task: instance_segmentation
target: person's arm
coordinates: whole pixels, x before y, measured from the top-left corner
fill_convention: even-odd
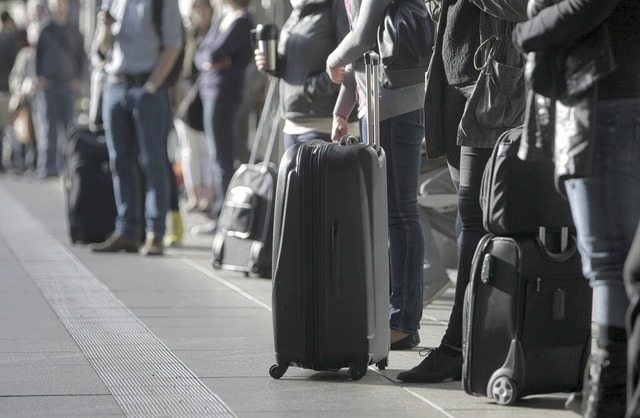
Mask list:
[[[486,13],[500,19],[512,22],[522,22],[528,20],[527,11],[527,6],[528,0],[470,0],[470,2],[474,4]]]
[[[180,54],[184,40],[182,20],[177,2],[169,1],[164,1],[163,5],[160,29],[160,34],[162,49],[151,73],[144,87],[146,91],[153,94],[166,80]]]
[[[345,37],[335,50],[330,54],[327,60],[327,69],[330,70],[340,68],[357,61],[363,57],[364,53],[374,48],[377,40],[377,32],[379,25],[383,18],[387,8],[392,0],[362,0],[356,21],[352,30]]]
[[[571,41],[582,37],[600,25],[613,11],[619,5],[619,0],[565,0],[544,9],[533,18],[517,24],[513,32],[513,41],[522,51],[527,52],[542,50],[566,44]]]
[[[332,133],[332,141],[339,141],[344,135],[348,134],[348,118],[357,104],[357,94],[354,74],[349,65],[347,69],[344,80],[339,92],[333,112]]]

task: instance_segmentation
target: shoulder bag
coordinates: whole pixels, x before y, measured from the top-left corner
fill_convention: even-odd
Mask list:
[[[491,23],[495,32],[483,41],[477,50],[474,57],[475,65],[480,73],[471,96],[467,102],[460,124],[460,134],[465,138],[469,138],[473,141],[475,146],[486,147],[492,147],[503,132],[523,124],[526,99],[526,95],[524,71],[524,63],[518,52],[512,44],[510,35],[513,24],[484,14]]]

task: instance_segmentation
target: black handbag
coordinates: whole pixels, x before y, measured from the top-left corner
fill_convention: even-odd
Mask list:
[[[203,104],[199,92],[200,78],[198,77],[178,106],[175,117],[183,122],[192,129],[202,132],[204,129]]]
[[[432,53],[433,39],[433,27],[423,0],[395,0],[388,7],[377,33],[378,50],[384,70],[384,76],[381,84],[387,89],[395,89],[424,82],[426,73]]]

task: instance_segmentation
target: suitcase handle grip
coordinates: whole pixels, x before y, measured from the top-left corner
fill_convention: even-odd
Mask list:
[[[373,51],[367,51],[364,55],[366,78],[366,88],[367,98],[366,102],[367,110],[367,135],[372,146],[376,152],[380,150],[379,123],[380,119],[379,110],[379,69],[380,59],[378,54]]]

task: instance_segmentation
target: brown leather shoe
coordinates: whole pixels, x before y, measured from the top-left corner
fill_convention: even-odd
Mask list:
[[[109,253],[123,251],[128,252],[138,252],[138,244],[137,240],[125,237],[117,233],[113,233],[108,239],[101,243],[96,243],[89,246],[92,252],[107,252]]]
[[[140,253],[145,256],[150,255],[150,256],[155,255],[163,255],[164,249],[163,236],[152,233],[148,233],[146,237],[146,241],[140,250]]]

